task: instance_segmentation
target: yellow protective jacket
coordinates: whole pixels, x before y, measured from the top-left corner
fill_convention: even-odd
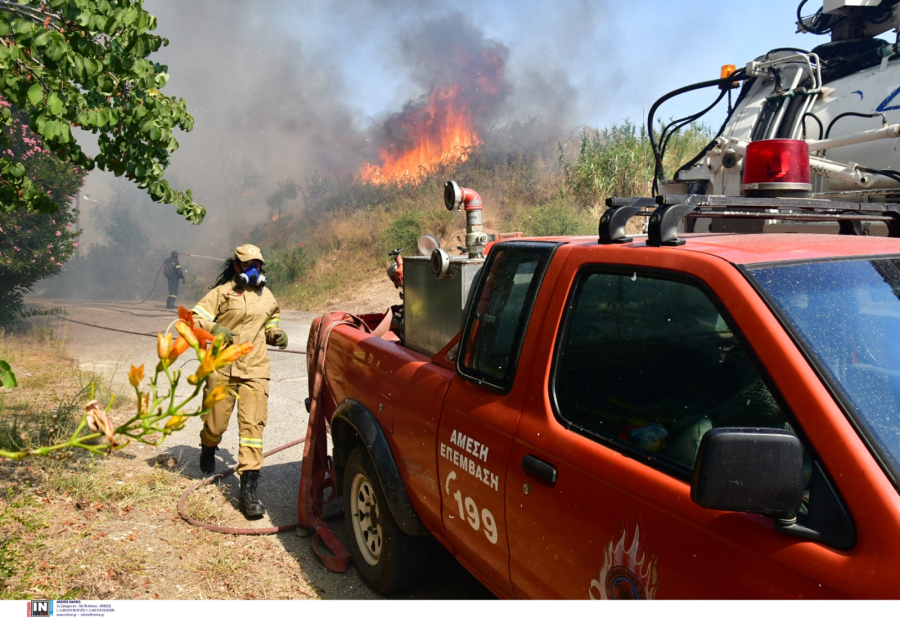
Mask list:
[[[270,378],[270,364],[265,343],[274,344],[275,331],[280,322],[280,310],[274,296],[268,289],[255,286],[241,286],[231,281],[211,290],[192,310],[202,328],[211,331],[216,323],[235,332],[233,344],[252,343],[253,350],[230,365],[222,369],[221,373],[239,378]]]

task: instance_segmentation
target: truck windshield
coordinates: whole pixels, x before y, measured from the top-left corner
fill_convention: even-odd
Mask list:
[[[748,272],[761,286],[825,378],[842,400],[868,442],[896,484],[900,481],[900,258],[818,262],[749,268]]]

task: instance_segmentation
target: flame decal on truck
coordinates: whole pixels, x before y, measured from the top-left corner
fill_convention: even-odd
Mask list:
[[[634,539],[626,551],[627,530],[623,530],[617,543],[614,538],[607,545],[604,551],[604,562],[598,577],[590,582],[589,595],[592,600],[629,599],[654,599],[658,588],[657,570],[656,568],[657,558],[648,554],[640,549],[640,533],[639,526],[635,526]]]

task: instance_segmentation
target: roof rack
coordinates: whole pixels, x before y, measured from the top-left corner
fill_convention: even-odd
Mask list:
[[[626,224],[633,216],[649,216],[647,246],[680,246],[686,241],[678,236],[679,223],[686,217],[754,219],[770,219],[811,222],[836,222],[839,226],[839,233],[845,235],[862,235],[862,221],[886,223],[889,237],[900,237],[900,203],[859,203],[807,198],[751,198],[709,195],[665,195],[654,198],[610,198],[606,200],[607,209],[599,219],[598,244],[617,244],[631,242],[625,231]]]

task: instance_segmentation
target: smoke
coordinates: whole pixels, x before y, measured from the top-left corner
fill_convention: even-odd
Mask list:
[[[153,204],[137,188],[128,188],[124,199],[112,176],[96,171],[90,174],[85,191],[104,206],[82,201],[83,246],[110,242],[102,230],[112,208],[132,209],[141,228],[152,240],[144,258],[152,273],[170,250],[226,258],[237,243],[248,241],[250,230],[272,218],[265,199],[287,178],[299,182],[315,174],[352,173],[387,144],[402,142],[405,130],[398,119],[418,106],[435,88],[456,84],[472,104],[473,121],[482,130],[512,122],[512,126],[537,127],[521,120],[539,116],[547,127],[578,124],[585,93],[611,90],[617,73],[600,71],[589,78],[578,72],[574,58],[597,55],[613,66],[618,63],[608,37],[613,35],[614,13],[607,2],[567,1],[515,11],[472,0],[423,0],[413,3],[391,0],[327,1],[245,0],[145,0],[145,9],[158,18],[157,32],[171,41],[151,58],[167,66],[170,79],[164,93],[185,99],[196,121],[194,132],[176,135],[180,146],[165,177],[178,189],[191,188],[196,201],[208,208],[207,222],[198,227],[185,223],[170,206]]]

